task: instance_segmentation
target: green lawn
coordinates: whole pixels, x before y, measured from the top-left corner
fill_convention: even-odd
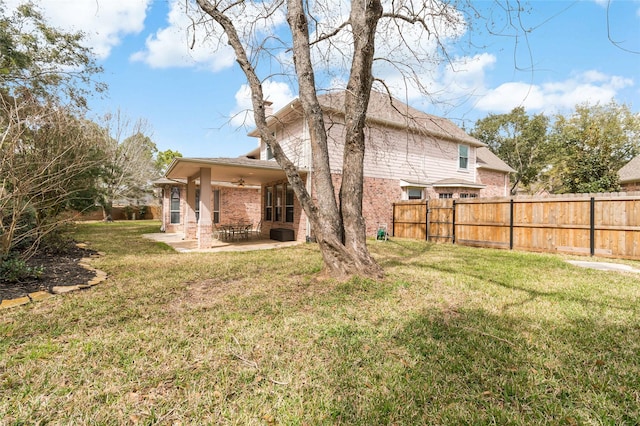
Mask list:
[[[316,425],[320,424],[403,425],[514,424],[619,425],[640,423],[640,277],[636,275],[583,269],[569,265],[559,256],[480,249],[396,239],[383,243],[371,241],[370,248],[387,273],[383,282],[355,279],[346,283],[317,280],[322,261],[316,246],[309,244],[280,250],[231,253],[176,253],[164,245],[142,239],[139,234],[158,230],[159,223],[141,221],[79,225],[76,238],[107,254],[93,264],[110,275],[99,286],[0,312],[0,424],[246,424]]]

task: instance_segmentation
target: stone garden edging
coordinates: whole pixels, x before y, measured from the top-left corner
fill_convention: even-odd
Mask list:
[[[55,286],[51,288],[51,292],[43,291],[34,292],[20,298],[4,300],[0,303],[0,310],[28,304],[29,303],[33,303],[50,298],[58,294],[62,294],[74,291],[90,288],[104,281],[107,277],[106,273],[91,266],[89,262],[93,259],[105,255],[101,252],[98,252],[94,255],[79,260],[78,265],[88,270],[96,273],[96,276],[91,279],[86,283],[82,284],[67,286]],[[78,244],[79,247],[87,247],[83,244]]]

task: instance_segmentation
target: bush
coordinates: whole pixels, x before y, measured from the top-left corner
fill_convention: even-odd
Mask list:
[[[57,254],[63,254],[69,252],[70,248],[73,247],[74,242],[70,235],[74,227],[72,224],[64,224],[44,236],[41,241],[39,249],[45,252]]]
[[[34,267],[27,265],[25,261],[13,256],[11,256],[0,260],[0,278],[9,282],[16,282],[33,278],[39,279],[43,273],[43,267]]]

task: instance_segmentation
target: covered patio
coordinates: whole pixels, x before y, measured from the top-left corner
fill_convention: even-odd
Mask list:
[[[243,244],[251,244],[261,238],[268,238],[272,223],[266,223],[261,227],[264,211],[263,189],[265,185],[286,184],[286,174],[274,160],[259,160],[248,157],[237,158],[175,158],[169,167],[162,181],[165,189],[173,191],[171,181],[187,187],[182,201],[178,193],[178,202],[182,202],[180,209],[174,207],[173,193],[169,195],[163,193],[163,227],[166,222],[172,225],[166,232],[181,234],[184,242],[195,241],[198,251],[227,245],[237,247]],[[256,228],[261,228],[261,234],[249,239],[219,238],[221,234],[220,230],[239,226],[240,223],[245,223],[255,232]],[[225,209],[220,207],[220,194],[223,190],[225,194]],[[302,170],[301,174],[304,179],[307,173]]]

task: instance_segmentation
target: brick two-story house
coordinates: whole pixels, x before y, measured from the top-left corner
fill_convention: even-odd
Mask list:
[[[617,172],[620,180],[620,184],[623,191],[640,191],[640,155],[631,160]]]
[[[363,213],[369,234],[373,234],[379,222],[392,223],[392,203],[402,200],[502,196],[508,196],[510,167],[489,151],[483,143],[471,137],[449,120],[424,113],[384,94],[373,92],[367,116]],[[295,239],[302,241],[312,236],[313,232],[284,175],[264,142],[259,141],[257,148],[245,156],[237,158],[176,158],[170,166],[163,182],[164,229],[168,232],[184,232],[187,238],[198,238],[201,248],[211,244],[212,224],[243,220],[262,224],[262,234],[267,237],[271,228],[293,229]],[[298,99],[268,117],[267,122],[289,158],[296,164],[309,190],[313,192],[313,174],[308,129]],[[341,179],[344,133],[344,92],[318,96],[324,112],[328,135],[331,171],[337,189]],[[259,138],[259,132],[253,131],[248,135]],[[203,187],[202,182],[211,182]]]

